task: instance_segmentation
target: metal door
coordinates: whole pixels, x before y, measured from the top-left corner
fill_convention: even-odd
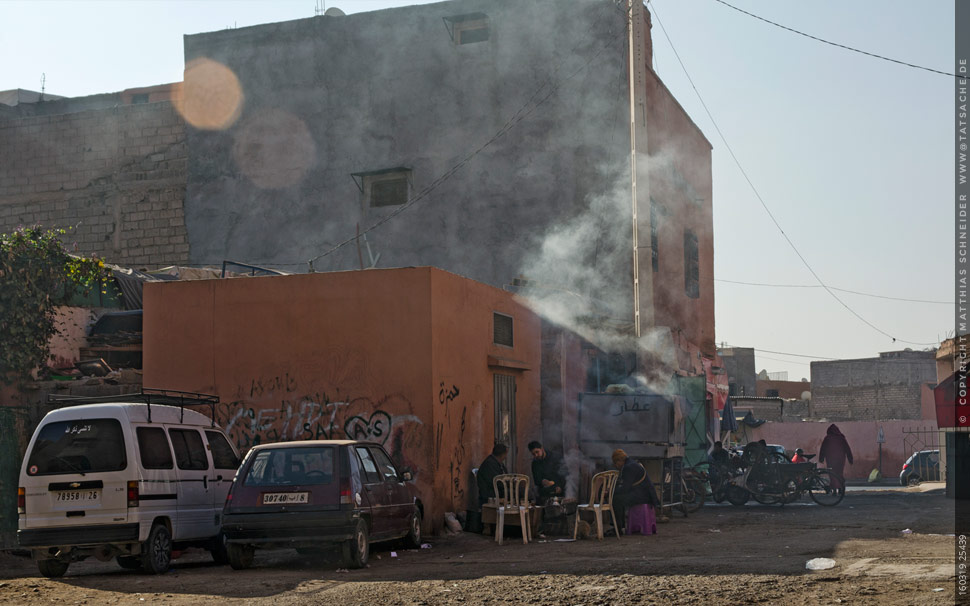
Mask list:
[[[516,384],[514,376],[508,375],[494,374],[494,389],[495,441],[505,444],[509,449],[507,461],[507,466],[510,472],[515,472],[516,462],[515,403]]]

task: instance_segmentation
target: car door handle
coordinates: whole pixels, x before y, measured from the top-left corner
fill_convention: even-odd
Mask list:
[[[207,476],[203,476],[202,480],[204,488],[207,489],[208,487],[208,480]]]

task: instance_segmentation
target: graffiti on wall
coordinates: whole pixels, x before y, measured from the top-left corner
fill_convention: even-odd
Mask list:
[[[440,384],[439,395],[438,393],[439,403],[443,405],[450,402],[454,401],[460,393],[459,389],[456,385],[452,385],[451,388],[446,388],[446,384],[443,380]]]
[[[454,451],[450,467],[450,477],[452,488],[452,502],[459,504],[464,500],[464,488],[462,480],[464,476],[463,471],[463,465],[465,452],[464,441],[464,437],[466,425],[466,408],[462,407],[461,418],[457,441]]]
[[[244,452],[253,446],[263,443],[298,440],[349,439],[372,441],[384,445],[392,455],[395,463],[416,473],[417,468],[405,453],[418,451],[422,446],[422,431],[405,431],[406,426],[423,425],[421,419],[410,413],[413,409],[411,402],[402,394],[391,394],[375,400],[367,397],[334,397],[325,392],[301,393],[297,380],[287,373],[277,376],[254,379],[236,389],[237,400],[219,404],[217,415],[240,451]],[[272,400],[272,405],[253,403],[253,399]]]

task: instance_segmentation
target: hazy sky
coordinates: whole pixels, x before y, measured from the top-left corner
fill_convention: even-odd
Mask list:
[[[808,359],[789,354],[837,358],[867,357],[908,346],[919,350],[944,338],[953,328],[953,154],[953,79],[857,54],[793,34],[742,14],[712,0],[654,0],[655,69],[713,145],[716,302],[717,342],[759,348],[757,368],[785,372],[794,380],[809,376]],[[314,0],[72,2],[0,0],[0,90],[19,88],[39,90],[43,73],[49,94],[79,96],[182,80],[182,35],[314,16]],[[731,4],[806,33],[895,59],[945,71],[953,71],[954,0],[915,3],[898,0],[835,1],[735,0]],[[818,284],[776,228],[736,166],[676,60],[675,47],[718,125],[771,212],[820,278],[829,286],[890,297],[951,303],[947,304],[907,302],[836,292],[861,320],[821,289],[742,285],[720,280],[765,284],[809,286]],[[325,3],[351,13],[426,2],[347,0]],[[899,339],[896,343],[864,322]],[[666,26],[673,49],[659,25]]]

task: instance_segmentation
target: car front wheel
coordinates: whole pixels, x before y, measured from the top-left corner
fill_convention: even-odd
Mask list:
[[[405,537],[405,545],[407,548],[416,549],[420,548],[422,536],[421,531],[422,516],[420,511],[416,506],[413,512],[409,519],[409,526],[408,533]]]

